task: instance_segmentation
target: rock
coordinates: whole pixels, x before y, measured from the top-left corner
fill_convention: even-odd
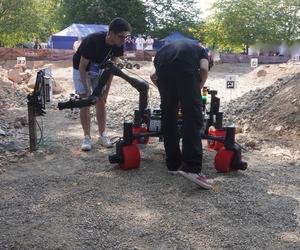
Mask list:
[[[23,127],[20,121],[16,121],[15,123],[14,121],[14,128],[19,129]]]
[[[32,75],[27,82],[27,87],[31,89],[34,89],[36,81],[36,76],[34,75]]]
[[[15,152],[21,149],[21,147],[14,141],[11,141],[2,143],[0,141],[0,152],[3,151],[8,151]]]
[[[291,102],[293,105],[296,101],[297,103],[297,98],[293,99]]]
[[[53,94],[55,95],[59,94],[63,92],[63,88],[57,83],[55,83],[57,82],[53,83],[52,90],[53,88]]]
[[[243,133],[243,128],[241,127],[237,127],[236,126],[235,131],[236,134]]]
[[[7,78],[12,81],[16,83],[20,83],[22,80],[22,76],[21,78],[20,73],[18,69],[10,69],[7,74]]]
[[[0,128],[0,135],[5,136],[6,134],[6,132]]]
[[[28,83],[29,79],[30,81],[31,75],[31,74],[27,72],[24,72],[19,74],[22,79],[25,83]]]
[[[265,70],[259,70],[257,73],[258,78],[259,77],[262,77],[267,75],[267,71]]]
[[[21,72],[24,72],[26,69],[26,65],[16,64],[14,65],[14,69],[18,69],[20,73]]]
[[[253,141],[249,141],[245,143],[246,148],[247,147],[254,148],[256,147],[256,142],[252,140]]]
[[[246,132],[250,131],[250,128],[248,124],[245,124],[243,127],[243,131]]]
[[[28,124],[27,117],[28,116],[20,116],[22,117],[18,117],[15,119],[15,123],[18,122],[20,122],[22,126],[24,126]]]

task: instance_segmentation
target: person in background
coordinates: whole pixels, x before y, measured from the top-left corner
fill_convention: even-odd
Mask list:
[[[38,37],[35,37],[34,40],[34,44],[33,48],[36,49],[42,49],[42,46],[41,45]]]
[[[164,144],[166,155],[166,163],[169,173],[176,174],[178,173],[205,189],[211,189],[212,185],[202,173],[202,153],[201,131],[203,124],[202,104],[201,91],[208,77],[208,56],[204,48],[192,43],[185,41],[179,41],[167,44],[158,51],[154,59],[155,72],[151,76],[151,80],[157,85],[161,98],[162,120],[162,132],[164,139]],[[179,105],[183,116],[182,137],[182,153],[179,146],[178,115]]]
[[[76,52],[78,49],[80,45],[82,40],[80,36],[78,36],[78,39],[74,42],[73,47],[74,52]]]
[[[123,45],[126,39],[130,34],[132,29],[129,23],[124,18],[115,18],[110,22],[108,32],[101,32],[90,34],[84,39],[82,41],[78,49],[73,57],[73,77],[76,93],[80,95],[81,98],[88,97],[97,85],[102,72],[101,65],[110,59],[114,60],[123,55]],[[112,144],[106,132],[106,110],[105,106],[113,75],[111,75],[107,82],[100,98],[96,105],[96,116],[98,124],[99,136],[98,140],[101,145],[105,147],[112,147]],[[90,129],[91,118],[90,115],[90,107],[84,107],[80,109],[80,119],[84,134],[84,139],[81,148],[84,152],[92,149],[92,143]]]
[[[142,36],[143,35],[139,34],[135,41],[137,51],[138,50],[144,50],[145,40]]]
[[[146,40],[145,43],[145,50],[153,50],[153,47],[154,39],[152,39],[150,35],[148,35]]]
[[[135,50],[135,47],[134,42],[131,36],[129,36],[126,40],[124,46],[124,50],[126,51],[130,51]]]

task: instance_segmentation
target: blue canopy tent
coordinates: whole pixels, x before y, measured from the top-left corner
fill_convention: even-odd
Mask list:
[[[194,43],[196,44],[200,43],[196,40],[191,38],[184,35],[180,32],[178,31],[176,31],[172,33],[166,37],[161,40],[165,42],[165,44],[166,44],[170,42],[176,41],[179,40],[186,40]]]
[[[104,32],[108,31],[108,25],[85,24],[84,24],[73,24],[61,31],[55,34],[54,34],[49,38],[48,45],[50,48],[59,49],[71,49],[73,48],[73,44],[78,38],[79,37],[83,38],[92,33],[97,32],[103,31]]]

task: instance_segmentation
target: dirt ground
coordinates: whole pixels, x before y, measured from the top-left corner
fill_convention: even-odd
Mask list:
[[[300,65],[295,63],[276,65],[260,65],[257,69],[245,64],[217,64],[211,70],[207,84],[210,88],[218,90],[225,116],[230,115],[242,129],[236,140],[247,150],[243,152],[243,159],[248,162],[248,170],[228,173],[218,173],[213,166],[215,153],[207,150],[203,141],[204,148],[203,171],[214,183],[214,190],[206,191],[180,176],[169,175],[165,166],[163,144],[156,138],[151,138],[150,144],[139,146],[142,157],[140,169],[125,171],[109,163],[108,156],[114,153],[115,149],[106,149],[97,144],[97,126],[94,118],[92,125],[93,149],[89,152],[81,152],[82,132],[77,113],[68,110],[60,111],[55,108],[58,101],[67,99],[73,90],[71,76],[71,62],[41,62],[37,67],[51,64],[54,79],[64,90],[60,95],[56,95],[53,104],[47,106],[45,116],[37,119],[44,134],[37,152],[28,152],[28,125],[17,128],[11,127],[15,118],[26,115],[26,93],[22,92],[22,85],[15,86],[0,73],[2,81],[0,124],[6,135],[1,135],[0,154],[0,249],[208,249],[300,249],[300,154],[299,142],[300,80]],[[138,99],[136,91],[122,79],[115,77],[108,100],[107,108],[108,118],[108,132],[111,137],[122,136],[122,123],[125,116],[132,115]],[[268,88],[272,89],[276,80],[291,76],[290,80],[271,95],[264,96],[263,103],[252,111],[249,107],[262,100],[261,93]],[[142,68],[133,70],[131,74],[148,80],[152,65],[144,62]],[[225,76],[229,74],[238,76],[238,88],[230,92],[225,87]],[[154,108],[159,106],[159,96],[155,87],[151,86],[149,107]],[[3,71],[12,66],[12,62],[1,62]],[[279,119],[287,113],[290,118],[289,123]],[[246,107],[239,113],[233,113],[241,106]],[[277,105],[277,112],[266,108]],[[9,145],[17,150],[9,150]],[[276,115],[277,123],[272,119]],[[234,103],[233,108],[227,103]]]

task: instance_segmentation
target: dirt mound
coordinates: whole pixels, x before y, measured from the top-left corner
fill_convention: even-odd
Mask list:
[[[278,79],[275,83],[265,88],[253,90],[227,104],[224,109],[225,117],[226,121],[232,121],[237,125],[243,127],[244,131],[254,133],[252,134],[260,135],[261,139],[269,141],[274,141],[281,139],[286,143],[291,145],[295,150],[299,150],[299,144],[296,139],[300,137],[300,84],[300,73],[297,74]]]

